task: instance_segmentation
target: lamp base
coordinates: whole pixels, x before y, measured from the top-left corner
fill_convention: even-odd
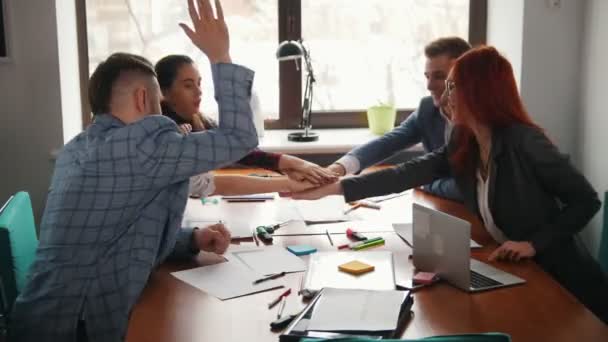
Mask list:
[[[298,142],[309,142],[316,141],[320,138],[319,137],[318,133],[312,132],[307,132],[309,133],[303,132],[296,132],[292,133],[288,133],[288,139],[289,141]]]

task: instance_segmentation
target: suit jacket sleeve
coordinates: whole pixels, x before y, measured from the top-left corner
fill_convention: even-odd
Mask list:
[[[400,192],[411,188],[429,183],[436,179],[450,176],[450,169],[448,159],[447,145],[441,148],[425,155],[400,164],[395,167],[374,172],[355,177],[345,178],[341,182],[346,201],[349,202],[364,198],[381,195]]]
[[[397,152],[420,142],[422,138],[418,121],[418,113],[416,110],[406,118],[400,125],[384,135],[369,142],[352,150],[348,155],[354,156],[360,162],[360,171],[383,160],[391,156]]]
[[[543,133],[535,129],[530,129],[522,140],[521,148],[527,160],[532,166],[533,171],[544,189],[552,193],[562,204],[562,209],[557,217],[552,218],[542,226],[540,230],[532,236],[531,241],[537,252],[541,252],[550,245],[561,240],[569,238],[576,233],[580,231],[599,209],[601,205],[596,192],[587,180],[570,162],[567,156],[559,152]]]

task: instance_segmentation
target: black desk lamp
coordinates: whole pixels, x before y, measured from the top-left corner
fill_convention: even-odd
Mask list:
[[[307,142],[319,140],[319,134],[310,131],[311,127],[311,110],[313,95],[313,84],[315,80],[309,53],[302,43],[302,40],[296,41],[292,40],[288,40],[280,43],[276,53],[277,60],[284,61],[294,60],[296,64],[296,68],[298,68],[298,60],[303,59],[307,69],[306,83],[304,97],[302,108],[302,120],[300,126],[305,130],[302,132],[296,132],[288,134],[288,140],[296,142]]]

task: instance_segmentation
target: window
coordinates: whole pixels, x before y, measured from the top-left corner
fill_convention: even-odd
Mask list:
[[[313,123],[314,127],[343,127],[366,126],[364,109],[380,101],[394,103],[400,110],[400,114],[407,114],[426,93],[422,69],[424,65],[423,46],[439,36],[452,35],[467,37],[473,42],[483,42],[485,34],[486,0],[316,0],[312,1],[290,0],[222,0],[231,37],[231,54],[235,62],[249,67],[256,71],[254,86],[255,108],[267,118],[266,125],[270,128],[295,128],[299,124],[303,82],[302,71],[295,68],[294,63],[279,63],[274,56],[279,42],[286,39],[303,39],[310,52],[317,81],[314,88]],[[154,62],[169,54],[187,54],[195,60],[203,78],[203,92],[202,111],[213,118],[217,115],[208,63],[206,58],[189,41],[178,26],[178,22],[189,22],[186,0],[86,0],[86,18],[80,26],[86,33],[86,50],[89,75],[97,64],[113,52],[120,51],[140,54]]]
[[[190,23],[186,0],[86,0],[86,8],[89,64],[88,73],[92,73],[98,64],[113,52],[120,51],[143,55],[153,63],[170,54],[186,54],[195,60],[202,77],[203,96],[201,107],[203,112],[213,117],[217,117],[217,107],[213,97],[212,80],[208,60],[189,40],[178,25],[179,22]],[[277,62],[274,58],[278,33],[278,6],[276,0],[223,0],[222,2],[231,36],[231,53],[235,62],[246,66],[256,71],[254,94],[261,109],[269,119],[278,119],[278,71]]]

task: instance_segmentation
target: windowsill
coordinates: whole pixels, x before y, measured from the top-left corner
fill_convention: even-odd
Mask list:
[[[265,130],[264,136],[259,139],[259,148],[264,151],[269,152],[292,154],[343,154],[358,146],[366,143],[380,136],[372,134],[368,128],[344,128],[342,129],[313,129],[313,131],[319,134],[319,140],[312,142],[296,142],[288,141],[287,137],[288,133],[302,131],[300,130]],[[419,144],[412,147],[410,151],[422,151],[422,146]]]

